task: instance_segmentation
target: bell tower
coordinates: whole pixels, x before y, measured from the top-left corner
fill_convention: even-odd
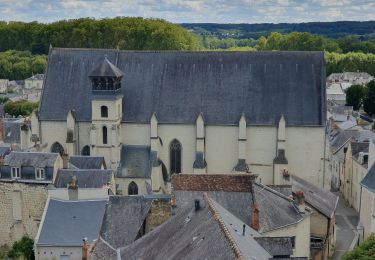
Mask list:
[[[92,87],[92,122],[90,136],[90,142],[92,155],[101,156],[105,157],[107,165],[114,169],[118,167],[120,159],[121,133],[122,105],[123,96],[121,89],[121,81],[123,76],[123,72],[113,64],[105,57],[101,63],[90,73],[89,77]]]

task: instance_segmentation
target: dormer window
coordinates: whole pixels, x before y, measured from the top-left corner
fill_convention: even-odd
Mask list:
[[[101,106],[101,117],[104,118],[108,118],[108,107],[106,106]]]
[[[40,180],[44,180],[45,178],[45,170],[42,168],[36,168],[35,171],[35,179]]]
[[[20,167],[12,167],[11,170],[11,175],[13,179],[17,179],[21,178],[21,176]]]

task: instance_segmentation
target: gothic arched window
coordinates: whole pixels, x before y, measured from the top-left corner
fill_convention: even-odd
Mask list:
[[[81,153],[83,156],[90,156],[90,147],[87,145],[83,147]]]
[[[128,189],[128,195],[137,195],[138,193],[138,188],[137,184],[133,181],[129,184]]]
[[[106,106],[101,106],[101,117],[103,118],[107,118],[108,116],[108,107]]]
[[[108,140],[107,139],[107,128],[108,127],[104,126],[102,128],[102,138],[103,144],[107,144]]]
[[[64,149],[63,147],[59,142],[55,142],[51,147],[51,152],[54,153],[59,153],[61,155],[65,154],[64,153]]]
[[[169,148],[170,150],[170,170],[171,174],[176,173],[181,173],[181,154],[182,146],[180,142],[178,140],[174,139],[171,143]]]

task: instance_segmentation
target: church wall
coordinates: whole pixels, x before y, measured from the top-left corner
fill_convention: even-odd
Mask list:
[[[122,134],[121,139],[124,144],[133,145],[150,145],[150,125],[148,124],[123,124],[121,125],[122,129],[121,134]]]
[[[160,138],[163,145],[159,145],[159,156],[163,161],[167,168],[169,169],[170,158],[169,157],[169,147],[171,142],[176,139],[181,143],[182,147],[182,161],[181,166],[184,173],[193,173],[193,165],[195,158],[195,136],[196,132],[195,125],[176,125],[158,124],[158,134]]]
[[[257,181],[267,185],[268,184],[273,184],[273,160],[276,156],[277,129],[276,127],[250,126],[252,127],[247,127],[247,163],[249,164],[249,168],[252,173],[259,175]]]
[[[322,185],[323,167],[324,127],[286,127],[286,156],[288,160],[288,167],[289,171],[321,187]],[[238,160],[238,126],[217,126],[205,125],[205,156],[208,173],[231,173]],[[273,183],[273,160],[276,156],[277,128],[265,126],[247,126],[246,160],[252,173],[259,174],[258,180],[267,185]],[[159,148],[159,156],[169,170],[169,144],[175,137],[182,143],[182,169],[184,173],[192,173],[196,147],[196,125],[170,124],[158,124],[158,134],[161,140]],[[123,144],[140,145],[150,145],[150,124],[122,124],[121,136],[120,140]],[[66,122],[50,122],[44,121],[42,125],[42,143],[48,142],[47,151],[56,140],[66,147]],[[79,154],[83,146],[90,143],[90,123],[79,123],[77,140],[79,144],[76,149]],[[107,162],[111,151],[106,152],[102,149]],[[107,137],[111,139],[111,131]]]
[[[207,173],[228,173],[232,172],[238,160],[238,139],[239,131],[237,126],[206,126],[206,151]]]
[[[323,167],[324,139],[324,127],[286,127],[286,156],[288,160],[288,168],[290,173],[299,176],[308,181],[322,188]],[[330,186],[330,182],[325,184],[325,187]]]

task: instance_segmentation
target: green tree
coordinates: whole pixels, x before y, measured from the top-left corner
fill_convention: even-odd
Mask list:
[[[24,100],[19,100],[21,101],[16,101],[14,102],[10,101],[5,103],[4,108],[5,113],[7,113],[10,115],[17,117],[21,115],[22,116],[27,116],[31,114],[34,109],[38,108],[38,103],[31,102]]]
[[[357,246],[351,251],[347,253],[343,256],[343,260],[360,260],[358,259],[369,260],[374,259],[375,253],[375,236],[373,233],[368,239],[363,242],[358,246]]]
[[[366,87],[365,96],[363,101],[364,111],[371,116],[374,114],[375,114],[375,82],[374,80],[370,82],[366,85]]]
[[[8,257],[12,258],[13,259],[24,259],[31,260],[35,259],[33,248],[34,241],[30,238],[27,236],[23,236],[20,240],[15,242],[12,247],[10,251],[8,253]]]
[[[359,110],[362,104],[365,92],[364,89],[364,87],[360,85],[351,85],[346,91],[346,105],[351,106],[353,106],[354,111],[355,110]]]

